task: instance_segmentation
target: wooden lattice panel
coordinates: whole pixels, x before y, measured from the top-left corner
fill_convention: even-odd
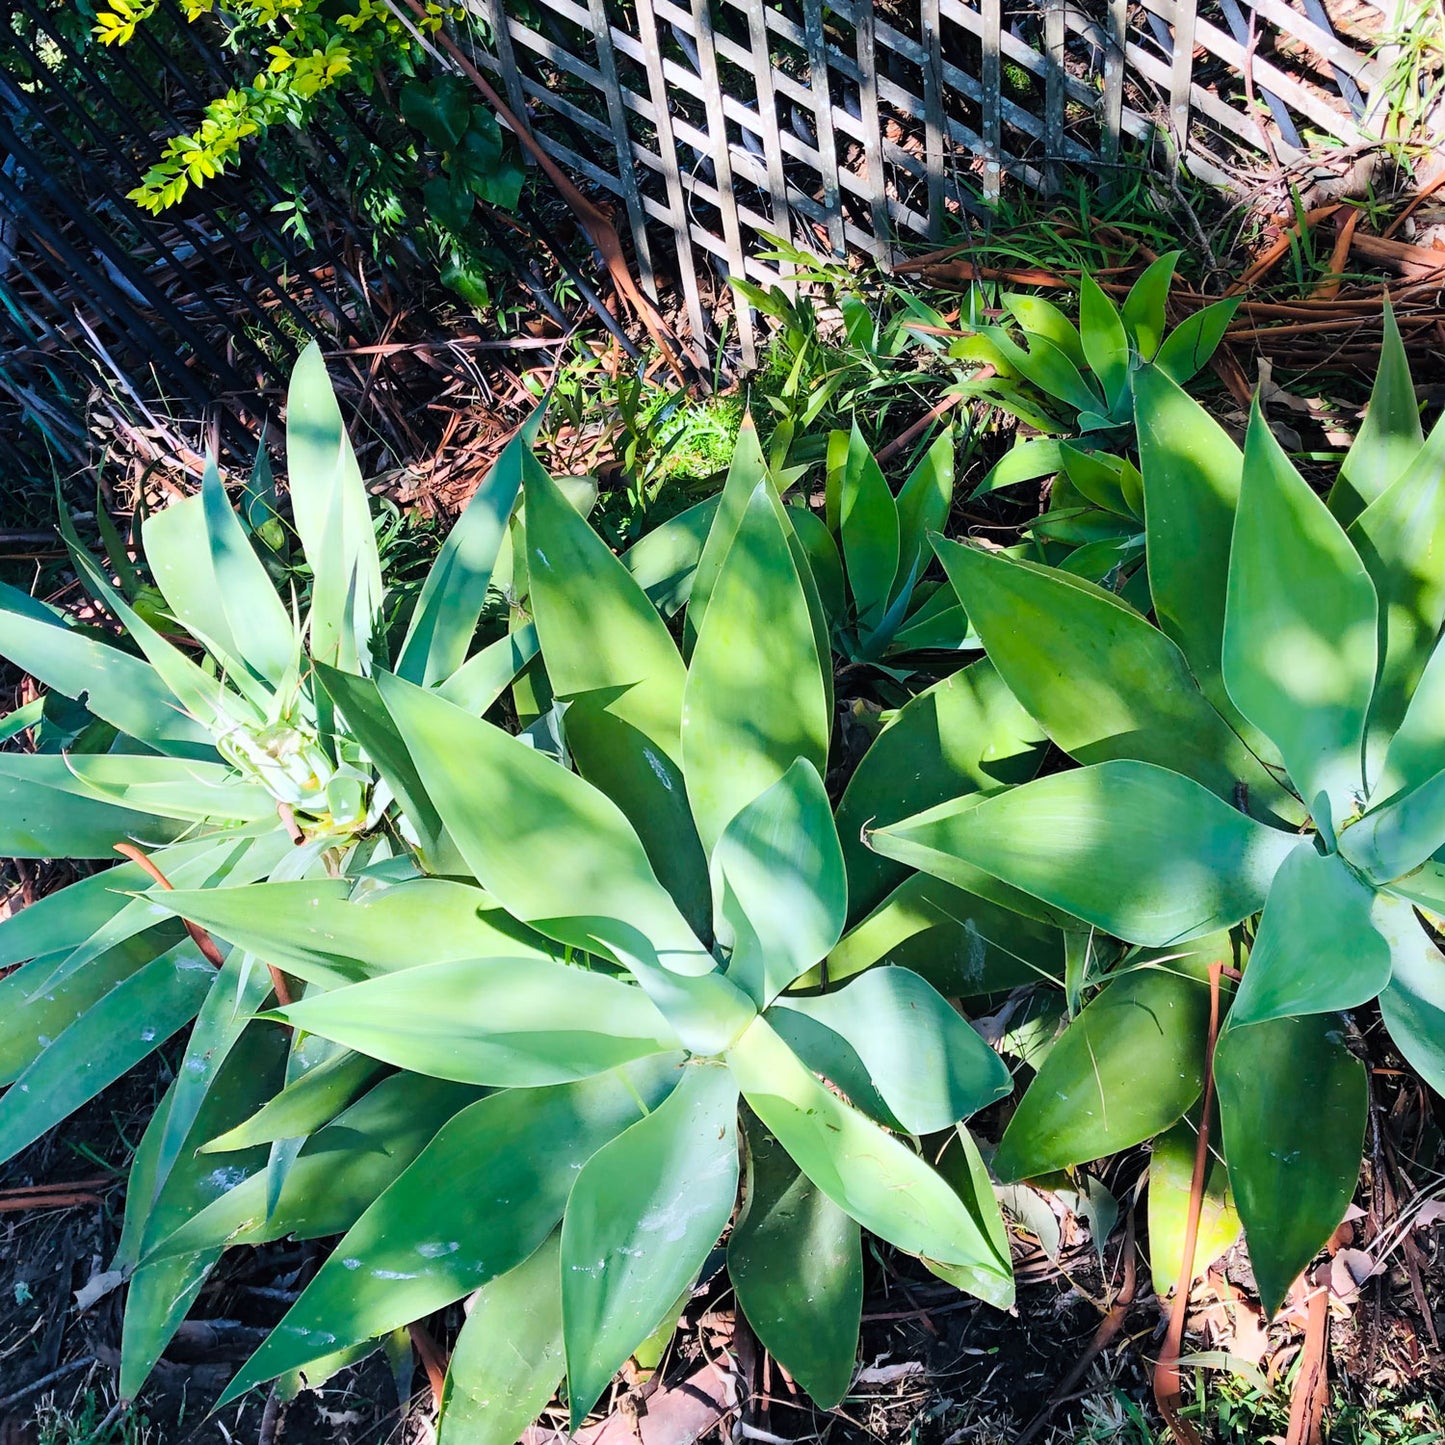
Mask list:
[[[1261,160],[1298,161],[1308,140],[1349,147],[1368,140],[1379,65],[1334,33],[1324,0],[1037,0],[904,0],[889,6],[854,0],[687,0],[474,0],[492,27],[492,47],[481,59],[501,79],[511,103],[558,162],[617,199],[632,234],[643,284],[656,295],[657,270],[678,277],[694,339],[712,332],[697,281],[702,267],[787,287],[786,278],[756,257],[772,236],[826,256],[861,247],[886,265],[900,241],[942,236],[949,215],[995,195],[1005,174],[1044,191],[1057,184],[1063,166],[1090,167],[1105,177],[1144,147],[1163,147],[1199,176],[1224,187]],[[746,307],[738,315],[746,361],[754,348]]]

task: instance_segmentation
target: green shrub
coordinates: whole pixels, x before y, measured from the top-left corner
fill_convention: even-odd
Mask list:
[[[460,1111],[356,1220],[314,1282],[229,1389],[229,1397],[288,1371],[313,1380],[404,1323],[481,1290],[454,1357],[442,1438],[513,1440],[566,1376],[575,1425],[633,1351],[678,1315],[736,1207],[741,1142],[747,1186],[726,1256],[742,1306],[766,1345],[821,1402],[837,1402],[850,1382],[861,1308],[861,1225],[920,1258],[942,1276],[1002,1307],[1013,1298],[1009,1249],[982,1159],[959,1121],[1009,1091],[1004,1065],[923,977],[903,968],[880,968],[824,994],[806,985],[847,924],[850,872],[824,784],[832,729],[831,660],[807,561],[747,427],[692,579],[682,650],[647,594],[544,471],[523,454],[526,565],[531,608],[566,750],[552,756],[413,681],[378,672],[377,766],[438,818],[472,883],[425,880],[321,899],[324,958],[314,929],[295,930],[275,885],[151,895],[155,902],[307,980],[306,997],[265,1016],[450,1089],[492,1091]],[[978,705],[995,687],[988,667],[930,698],[934,727],[898,723],[873,746],[874,787],[934,756],[934,795],[1031,775],[1041,751],[1025,716]],[[419,923],[409,968],[376,957],[369,914],[426,887],[506,910],[529,949],[454,940]],[[214,1259],[226,1243],[255,1238],[263,1184],[255,1177],[164,1236],[151,1231],[141,1269]],[[210,1149],[251,1149],[284,1127],[259,1128],[264,1115]],[[295,1168],[324,1156],[324,1128],[303,1147]],[[338,988],[336,953],[366,976]],[[525,1320],[524,1361],[505,1345]],[[865,880],[877,864],[857,849]]]
[[[1434,1089],[1445,1089],[1445,961],[1427,925],[1445,910],[1445,738],[1440,689],[1445,670],[1445,424],[1424,439],[1403,350],[1392,320],[1370,410],[1325,503],[1294,469],[1255,407],[1243,452],[1156,366],[1134,373],[1150,586],[1159,628],[1109,593],[1073,576],[938,539],[934,542],[956,592],[1005,683],[1063,751],[1080,764],[982,802],[972,794],[872,832],[869,842],[888,856],[1001,901],[999,883],[1068,930],[1096,929],[1149,952],[1127,954],[1049,1053],[1004,1136],[995,1163],[1005,1178],[1034,1178],[1138,1144],[1176,1126],[1199,1099],[1204,1068],[1205,966],[1213,958],[1243,965],[1214,1058],[1229,1196],[1243,1224],[1263,1302],[1271,1313],[1341,1219],[1357,1180],[1368,1093],[1348,1011],[1376,1002],[1394,1046]]]

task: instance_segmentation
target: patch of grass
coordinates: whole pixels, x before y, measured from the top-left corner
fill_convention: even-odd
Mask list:
[[[36,1414],[37,1445],[156,1445],[149,1419],[133,1405],[125,1408],[114,1406],[107,1408],[94,1390],[88,1389],[65,1409],[52,1405],[43,1405]]]

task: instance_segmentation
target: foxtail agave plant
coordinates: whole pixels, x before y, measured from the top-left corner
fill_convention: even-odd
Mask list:
[[[1006,1307],[1013,1290],[1008,1244],[981,1155],[961,1121],[1010,1090],[1003,1062],[918,972],[885,965],[824,990],[818,969],[843,938],[855,876],[867,906],[893,884],[892,867],[860,848],[847,857],[825,785],[834,715],[826,625],[802,547],[747,426],[692,578],[681,647],[648,595],[529,455],[522,458],[529,600],[555,716],[554,748],[512,735],[415,680],[376,671],[374,713],[340,702],[391,786],[436,820],[462,862],[456,879],[386,877],[152,894],[150,900],[305,980],[305,996],[262,1015],[343,1050],[348,1069],[397,1068],[431,1081],[434,1110],[456,1112],[356,1217],[317,1277],[230,1387],[227,1399],[275,1377],[318,1379],[406,1324],[470,1294],[474,1303],[453,1355],[441,1439],[511,1442],[565,1379],[574,1426],[641,1342],[673,1324],[730,1223],[726,1260],[742,1308],[765,1344],[821,1403],[836,1402],[850,1383],[861,1308],[861,1229],[870,1230],[982,1299]],[[876,743],[849,816],[908,770],[914,806],[970,788],[991,790],[1033,775],[1042,752],[1038,731],[983,663],[909,704]],[[188,1277],[226,1246],[295,1228],[301,1197],[289,1177],[270,1212],[265,1175],[254,1174],[185,1221],[147,1230],[140,1266]],[[327,1112],[359,1086],[325,1094],[309,1074],[208,1146],[207,1160],[240,1158],[276,1136],[305,1137],[294,1170],[344,1155],[349,1114]],[[428,916],[435,906],[471,923],[456,933]],[[357,1160],[370,1177],[343,1205],[371,1190],[383,1166]],[[285,925],[305,897],[313,927]],[[403,918],[419,924],[404,961]],[[369,1109],[386,1079],[349,1109]]]
[[[192,1023],[182,1066],[145,1134],[132,1174],[126,1229],[114,1267],[132,1274],[122,1387],[132,1395],[184,1315],[219,1250],[199,1250],[135,1268],[152,1243],[219,1201],[233,1232],[250,1239],[343,1230],[476,1090],[389,1071],[320,1040],[249,1020],[268,1000],[401,967],[422,947],[435,960],[497,951],[549,959],[557,951],[473,890],[418,875],[465,872],[465,865],[403,764],[369,674],[382,667],[476,715],[491,706],[536,652],[536,632],[524,621],[480,652],[472,647],[498,557],[509,565],[526,432],[500,459],[442,547],[395,647],[382,632],[382,576],[367,497],[319,352],[312,346],[298,362],[288,398],[287,447],[292,518],[310,588],[305,613],[272,582],[278,515],[235,514],[213,465],[198,494],[148,518],[141,539],[156,587],[146,587],[114,536],[107,539],[119,586],[62,521],[81,580],[126,637],[72,625],[59,612],[11,588],[0,589],[0,652],[49,691],[2,721],[5,740],[29,733],[35,750],[0,752],[0,855],[114,861],[118,844],[131,859],[90,874],[0,922],[0,1156],[13,1155]],[[157,874],[180,896],[245,894],[264,879],[266,916],[255,945],[216,951],[190,935],[150,885]],[[668,611],[697,561],[710,504],[652,535],[628,556],[639,584]],[[325,933],[337,898],[353,899],[366,936],[350,948]],[[221,1134],[234,1142],[223,1159],[197,1151]],[[312,950],[283,973],[302,942]]]
[[[1146,366],[1135,375],[1150,588],[1159,628],[1106,591],[1066,574],[937,539],[935,546],[997,672],[1059,747],[1081,765],[983,800],[971,794],[872,833],[870,843],[887,856],[965,885],[983,874],[1095,929],[1156,952],[1153,963],[1125,958],[1055,1046],[1010,1123],[994,1162],[1005,1177],[1028,1178],[1082,1163],[1172,1129],[1198,1099],[1203,1069],[1204,962],[1216,958],[1243,968],[1219,1037],[1215,1066],[1230,1203],[1242,1221],[1263,1303],[1271,1313],[1340,1221],[1356,1185],[1368,1094],[1350,1011],[1376,1003],[1393,1045],[1433,1088],[1445,1091],[1445,962],[1434,937],[1445,902],[1445,464],[1445,423],[1424,439],[1400,339],[1391,319],[1372,404],[1326,502],[1316,495],[1282,451],[1256,405],[1242,452],[1163,372]]]

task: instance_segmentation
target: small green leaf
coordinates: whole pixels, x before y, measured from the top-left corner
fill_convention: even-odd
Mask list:
[[[1231,554],[1223,649],[1224,681],[1237,708],[1278,747],[1289,776],[1328,841],[1351,815],[1364,788],[1361,758],[1366,717],[1375,680],[1377,602],[1371,579],[1343,531],[1280,448],[1256,404],[1251,415]]]
[[[509,917],[489,895],[469,885],[440,879],[419,878],[349,896],[353,886],[342,880],[312,880],[258,884],[232,889],[175,890],[151,895],[158,908],[191,920],[301,978],[334,987],[424,964],[493,957],[553,957],[557,947]]]
[[[552,1397],[564,1372],[561,1306],[560,1233],[555,1231],[528,1259],[482,1286],[475,1295],[448,1365],[438,1430],[438,1445],[514,1445]]]
[[[451,1119],[404,1173],[357,1220],[288,1313],[228,1386],[217,1407],[223,1407],[260,1383],[362,1340],[376,1337],[441,1308],[528,1259],[558,1224],[577,1169],[649,1107],[657,1106],[678,1080],[676,1055],[629,1066],[627,1070],[550,1088],[503,1091],[480,1100]]]
[[[1380,901],[1390,906],[1381,915],[1380,926],[1391,945],[1392,971],[1390,982],[1379,996],[1379,1007],[1391,1039],[1406,1060],[1438,1094],[1445,1094],[1445,958],[1421,926],[1408,904],[1390,899]]]
[[[706,927],[709,909],[706,859],[696,838],[682,774],[681,724],[686,667],[665,623],[629,572],[586,521],[578,515],[544,471],[529,458],[524,475],[530,596],[544,662],[554,694],[570,704],[566,716],[567,741],[580,773],[610,797],[626,815],[642,841],[655,871],[696,929]]]
[[[1143,362],[1147,363],[1153,360],[1163,339],[1167,324],[1166,305],[1177,262],[1182,252],[1176,250],[1160,256],[1149,265],[1133,284],[1122,306],[1122,321],[1134,348]]]
[[[862,839],[863,828],[889,824],[942,801],[970,792],[993,792],[1034,777],[1046,748],[1045,735],[1005,685],[991,662],[983,659],[927,688],[902,707],[868,748],[848,784],[837,810],[837,828],[848,870],[850,915],[858,919],[904,878],[906,870],[867,848]]]
[[[1019,294],[1006,293],[999,298],[1026,334],[1041,336],[1066,355],[1075,366],[1081,369],[1088,365],[1079,331],[1060,309],[1042,297]]]
[[[743,1208],[728,1242],[728,1273],[748,1321],[764,1345],[822,1409],[840,1402],[851,1381],[858,1344],[863,1290],[860,1229],[856,1223],[803,1175],[781,1144],[753,1121],[747,1129],[747,1166]]]
[[[930,446],[903,484],[897,496],[900,542],[898,566],[891,601],[895,600],[922,575],[932,558],[928,537],[945,526],[953,501],[955,472],[955,437],[952,427],[947,427]]]
[[[682,733],[687,794],[705,847],[711,852],[727,823],[740,809],[777,781],[801,756],[825,773],[832,719],[821,669],[828,654],[820,655],[809,604],[791,549],[783,510],[765,478],[749,497],[732,545],[718,570],[685,687]]]
[[[1411,696],[1402,721],[1390,740],[1378,776],[1373,783],[1372,796],[1379,801],[1389,800],[1424,783],[1445,768],[1445,639],[1437,643]]]
[[[1369,1002],[1390,978],[1390,948],[1371,915],[1376,896],[1337,855],[1320,855],[1311,838],[1302,839],[1275,875],[1239,991],[1229,1014],[1230,1028],[1287,1016],[1337,1011]]]
[[[899,567],[899,517],[895,500],[855,421],[851,433],[835,432],[829,437],[827,473],[828,514],[836,523],[859,629],[866,632],[877,626],[888,606]]]
[[[1218,347],[1242,299],[1236,296],[1210,304],[1190,316],[1165,338],[1154,358],[1154,364],[1169,377],[1181,385],[1193,378],[1209,361]]]
[[[1329,497],[1329,508],[1343,526],[1349,526],[1364,509],[1382,495],[1415,459],[1424,441],[1419,409],[1412,382],[1408,360],[1389,299],[1384,306],[1384,330],[1377,372],[1366,416],[1344,461]]]
[[[1129,383],[1129,339],[1117,308],[1086,270],[1081,277],[1080,302],[1080,337],[1089,366],[1103,387],[1108,413],[1112,415],[1126,397]]]
[[[1005,1131],[993,1166],[1006,1181],[1033,1178],[1102,1158],[1146,1141],[1178,1121],[1201,1095],[1209,1008],[1209,987],[1174,964],[1132,971],[1107,983],[1054,1044]]]
[[[728,976],[762,1007],[824,957],[841,936],[847,911],[847,890],[842,857],[826,788],[813,765],[801,757],[777,782],[744,807],[729,821],[713,853],[714,934],[720,946],[729,950]]]
[[[1244,1228],[1261,1302],[1270,1317],[1278,1310],[1293,1282],[1338,1227],[1355,1191],[1368,1105],[1368,1089],[1364,1068],[1346,1046],[1339,1017],[1323,1014],[1280,1019],[1223,1032],[1215,1056],[1215,1072],[1230,1185]]]
[[[1004,882],[1130,942],[1163,947],[1230,927],[1261,908],[1275,872],[1296,842],[1294,835],[1259,825],[1184,776],[1143,762],[1115,761],[1048,776],[979,802],[965,797],[869,835],[871,845],[890,856],[968,888],[971,876],[954,874],[956,863],[985,870]]]
[[[373,627],[383,599],[380,565],[367,494],[318,345],[313,341],[303,351],[292,373],[287,402],[286,441],[289,485],[295,526],[314,577],[309,629],[311,656],[347,671],[358,672],[370,656]]]
[[[543,408],[539,406],[531,413],[504,448],[451,529],[424,582],[395,669],[397,675],[426,687],[452,678],[465,661],[486,598],[496,561],[521,485],[523,470],[542,420]],[[409,85],[403,89],[403,97],[413,88]]]
[[[925,979],[901,967],[878,967],[862,973],[837,990],[812,997],[782,997],[768,1017],[781,1032],[786,1026],[778,1010],[794,1011],[836,1035],[856,1053],[866,1077],[896,1119],[912,1134],[941,1132],[1011,1092],[1011,1078],[999,1057]]]
[[[908,968],[922,976],[947,997],[967,997],[999,992],[1038,982],[1061,981],[1063,970],[1062,936],[1058,928],[921,872],[911,875],[838,943],[826,960],[828,980],[837,983],[879,963]],[[1016,898],[1026,908],[1037,903],[1021,893]],[[1013,892],[983,875],[1000,892]]]
[[[431,963],[309,997],[274,1012],[291,1024],[402,1068],[458,1082],[504,1087],[529,1087],[567,1082],[610,1070],[630,1060],[677,1047],[677,1040],[643,991],[609,976],[536,958],[490,958]]]
[[[224,1153],[258,1144],[271,1144],[285,1139],[304,1138],[324,1127],[350,1106],[358,1096],[388,1072],[383,1064],[364,1055],[343,1049],[290,1082],[244,1122],[201,1145],[201,1153]]]
[[[1251,812],[1266,817],[1275,809],[1288,817],[1290,800],[1209,703],[1190,674],[1183,654],[1166,636],[1107,590],[1050,568],[939,539],[934,543],[952,584],[1006,685],[1063,750],[1084,764],[1122,758],[1152,763],[1186,775],[1231,802],[1243,786]]]
[[[832,1093],[797,1058],[764,1019],[758,1019],[729,1050],[728,1061],[748,1103],[813,1183],[856,1221],[904,1251],[945,1263],[974,1265],[1006,1286],[1012,1274],[1010,1261],[954,1190],[908,1146]]]
[[[623,1364],[699,1271],[732,1213],[738,1184],[737,1085],[728,1069],[713,1064],[696,1064],[683,1070],[678,1086],[661,1105],[599,1149],[577,1174],[563,1222],[561,1249],[562,1309],[572,1430],[576,1430]]]
[[[1150,1155],[1147,1204],[1150,1265],[1155,1292],[1162,1299],[1176,1287],[1182,1266],[1184,1241],[1198,1138],[1197,1110],[1155,1139]],[[1237,1241],[1242,1227],[1229,1190],[1226,1167],[1217,1147],[1218,1135],[1216,1122],[1206,1174],[1193,1261],[1194,1276],[1199,1277]]]

